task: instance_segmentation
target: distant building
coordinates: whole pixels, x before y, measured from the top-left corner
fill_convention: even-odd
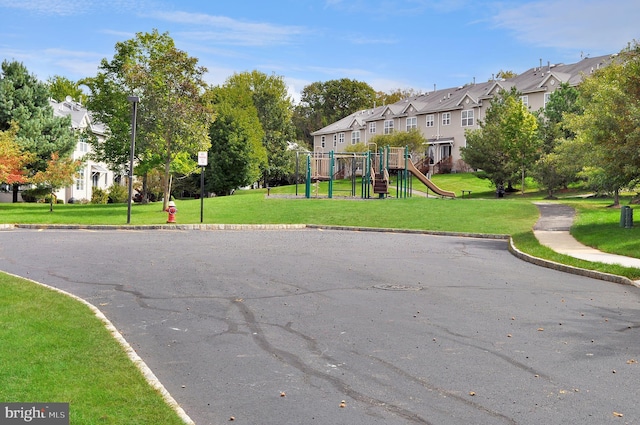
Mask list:
[[[79,103],[68,97],[61,103],[51,99],[50,104],[53,110],[54,116],[61,117],[70,116],[72,129],[78,133],[78,142],[73,153],[73,159],[83,159],[83,165],[76,177],[73,185],[57,191],[56,196],[66,202],[85,202],[91,200],[93,188],[99,188],[105,190],[115,183],[121,180],[121,175],[110,170],[106,164],[93,161],[85,157],[93,151],[88,139],[89,134],[97,138],[98,142],[104,142],[106,135],[106,127],[102,124],[93,121],[90,112]]]
[[[586,58],[575,64],[554,64],[540,65],[512,78],[464,85],[460,87],[441,89],[402,100],[396,103],[359,111],[312,133],[314,152],[323,153],[332,151],[341,153],[349,144],[366,143],[375,135],[418,129],[427,140],[424,153],[431,161],[434,173],[446,171],[464,171],[467,167],[460,157],[460,148],[466,146],[465,130],[479,129],[478,121],[484,118],[492,97],[502,89],[509,90],[514,86],[521,94],[521,100],[532,112],[544,107],[552,92],[563,83],[567,83],[571,86],[577,86],[584,77],[610,62],[613,56],[602,56],[593,58]]]

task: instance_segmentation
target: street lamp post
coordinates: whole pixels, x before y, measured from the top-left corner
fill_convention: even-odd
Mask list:
[[[130,96],[126,99],[132,103],[131,135],[130,160],[128,178],[129,176],[128,187],[128,201],[127,220],[127,224],[130,224],[131,214],[131,210],[133,191],[133,181],[134,159],[135,146],[136,128],[137,109],[137,105],[139,101],[139,97],[135,96]]]

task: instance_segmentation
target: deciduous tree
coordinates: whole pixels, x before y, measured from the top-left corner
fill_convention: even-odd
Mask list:
[[[38,171],[31,180],[34,183],[49,188],[51,192],[50,199],[50,211],[53,211],[53,206],[55,199],[54,191],[63,187],[70,185],[74,182],[74,176],[81,166],[81,160],[74,160],[70,157],[60,158],[57,153],[53,153],[49,161],[47,161],[47,166],[45,170]]]
[[[259,180],[262,172],[267,162],[267,155],[266,150],[262,143],[265,133],[259,120],[257,110],[249,93],[241,86],[229,83],[212,90],[213,102],[217,115],[216,121],[212,124],[210,129],[211,147],[209,151],[209,159],[210,165],[207,169],[207,189],[219,195],[227,195],[239,187],[248,185]]]
[[[282,77],[274,75],[270,76],[255,70],[254,71],[235,74],[228,79],[224,86],[235,87],[251,99],[254,106],[264,134],[262,143],[267,154],[267,161],[262,167],[263,180],[265,184],[275,185],[284,181],[292,175],[295,165],[295,154],[289,149],[290,143],[295,142],[295,130],[292,119],[293,111],[293,106],[287,91],[287,87]]]
[[[0,131],[0,182],[10,184],[18,184],[27,182],[27,171],[25,167],[30,161],[33,155],[28,152],[24,152],[22,148],[16,143],[17,125],[14,123],[7,131]]]
[[[138,120],[139,141],[136,145],[137,160],[141,163],[155,163],[160,160],[164,169],[165,178],[164,201],[163,210],[170,197],[171,164],[177,156],[186,153],[194,159],[198,151],[209,149],[209,126],[214,117],[211,106],[204,97],[207,86],[203,78],[206,68],[197,65],[199,60],[176,48],[173,39],[166,33],[161,34],[155,29],[150,33],[138,33],[135,38],[116,44],[116,52],[111,62],[103,59],[96,77],[85,81],[91,92],[88,105],[99,120],[108,126],[113,136],[95,149],[100,156],[111,163],[117,162],[124,163],[129,147],[131,106],[126,97],[133,94],[139,97]]]
[[[298,137],[311,145],[312,141],[311,132],[315,131],[341,119],[359,110],[373,107],[376,102],[377,95],[374,89],[367,83],[344,78],[337,80],[331,80],[324,82],[315,82],[304,87],[302,91],[300,104],[295,107],[295,119]]]
[[[591,171],[588,175],[601,186],[615,193],[615,205],[619,204],[618,192],[622,187],[634,187],[640,180],[640,45],[634,42],[630,47],[622,51],[612,63],[597,70],[582,82],[579,89],[584,107],[584,115],[574,115],[568,120],[569,128],[577,133],[577,137],[584,143],[590,153],[587,157],[587,165]]]
[[[540,142],[537,136],[537,120],[519,99],[519,93],[514,89],[507,91],[502,91],[492,99],[484,121],[479,121],[480,129],[466,132],[467,143],[466,147],[461,148],[462,159],[473,168],[481,169],[484,173],[497,187],[511,181],[519,173],[522,178],[522,188],[524,192],[524,179],[526,171],[534,164],[538,157]]]
[[[59,102],[61,102],[65,100],[67,96],[71,97],[74,100],[83,104],[86,102],[87,95],[82,90],[79,83],[71,80],[63,76],[56,75],[47,79],[47,84],[52,98]]]

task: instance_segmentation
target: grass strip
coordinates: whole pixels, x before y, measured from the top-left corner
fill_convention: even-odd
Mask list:
[[[161,395],[149,385],[142,374],[130,360],[119,343],[115,340],[102,323],[85,304],[57,292],[23,279],[0,273],[0,381],[0,402],[61,402],[70,403],[70,423],[75,425],[94,424],[183,424],[182,420],[165,402]]]

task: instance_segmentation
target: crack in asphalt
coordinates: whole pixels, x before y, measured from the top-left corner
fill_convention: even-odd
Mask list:
[[[370,354],[368,357],[375,360],[398,375],[402,376],[404,378],[414,382],[427,389],[438,393],[444,396],[449,397],[455,400],[473,408],[494,418],[501,419],[511,424],[516,425],[517,421],[498,412],[493,411],[477,403],[471,401],[461,396],[454,392],[429,384],[426,379],[417,377],[414,376],[393,364]]]
[[[308,365],[298,356],[290,352],[274,347],[265,336],[251,309],[242,301],[237,299],[232,299],[243,317],[252,334],[252,337],[257,345],[264,351],[274,356],[275,358],[307,375],[321,379],[327,382],[340,392],[353,399],[373,407],[379,407],[389,412],[413,423],[419,424],[432,425],[432,423],[415,413],[408,410],[373,397],[368,396],[354,389],[350,386],[340,379],[312,368]],[[313,339],[307,336],[303,337],[322,358],[334,362],[336,361],[319,351],[319,348]],[[288,332],[292,331],[289,325]],[[300,334],[293,331],[296,335]],[[288,329],[285,325],[284,329]]]

